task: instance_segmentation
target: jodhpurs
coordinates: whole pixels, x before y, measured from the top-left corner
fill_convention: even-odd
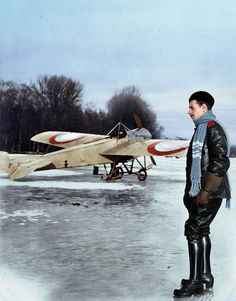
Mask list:
[[[201,239],[202,237],[210,234],[210,225],[213,220],[215,217],[220,207],[222,202],[222,198],[218,198],[210,199],[207,205],[208,206],[202,207],[204,208],[199,207],[195,204],[194,203],[192,198],[184,199],[184,203],[188,211],[189,215],[189,217],[185,224],[185,232],[184,234],[189,241],[197,241]]]

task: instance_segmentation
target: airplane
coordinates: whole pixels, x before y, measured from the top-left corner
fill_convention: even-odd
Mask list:
[[[151,139],[151,135],[149,131],[141,126],[135,129],[130,130],[120,122],[106,135],[57,131],[49,131],[37,134],[30,139],[35,142],[44,143],[62,148],[63,149],[41,155],[37,154],[10,154],[6,152],[0,152],[0,170],[7,172],[10,178],[14,180],[22,178],[35,171],[43,170],[89,166],[104,165],[106,172],[105,180],[111,180],[121,178],[126,174],[130,175],[135,173],[140,181],[146,180],[148,169],[157,164],[153,157],[155,156],[178,157],[185,156],[189,145],[189,141],[183,140],[173,140]],[[140,167],[139,171],[135,171],[134,164],[136,161]],[[152,164],[147,165],[146,156],[150,157]],[[143,164],[138,157],[144,157]],[[110,171],[105,167],[110,164]]]

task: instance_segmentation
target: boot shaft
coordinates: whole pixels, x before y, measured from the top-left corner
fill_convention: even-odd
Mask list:
[[[209,235],[202,237],[203,249],[203,253],[202,272],[202,279],[207,289],[212,289],[214,282],[214,278],[212,274],[211,273],[210,257],[211,249],[211,241]]]
[[[202,240],[197,240],[199,241],[188,241],[189,260],[190,266],[190,274],[189,279],[192,280],[201,280],[202,276],[203,258],[203,244]]]
[[[209,235],[202,237],[203,249],[203,263],[202,272],[205,274],[211,274],[210,258],[211,248],[211,241]]]

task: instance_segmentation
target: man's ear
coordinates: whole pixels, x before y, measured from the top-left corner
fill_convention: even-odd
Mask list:
[[[207,112],[208,110],[208,108],[206,104],[204,102],[202,105],[203,112]]]

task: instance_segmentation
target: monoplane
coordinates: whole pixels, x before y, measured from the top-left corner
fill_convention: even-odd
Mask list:
[[[6,152],[0,152],[0,170],[6,171],[11,179],[19,179],[24,177],[34,171],[53,169],[103,165],[106,167],[106,174],[105,179],[110,180],[120,178],[124,175],[136,174],[140,181],[144,181],[147,176],[147,170],[156,164],[153,156],[180,157],[185,155],[190,141],[182,140],[173,140],[151,139],[151,134],[147,129],[140,127],[131,130],[121,123],[118,123],[107,135],[103,135],[83,133],[55,131],[49,131],[38,134],[30,139],[35,142],[44,143],[62,148],[56,151],[44,154],[10,154]],[[146,157],[148,156],[151,160],[152,164],[147,164]],[[134,167],[136,162],[140,168]],[[144,158],[142,163],[139,157]],[[107,168],[108,164],[109,170]]]

